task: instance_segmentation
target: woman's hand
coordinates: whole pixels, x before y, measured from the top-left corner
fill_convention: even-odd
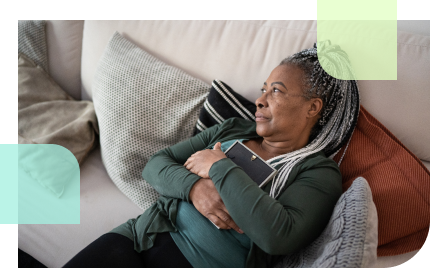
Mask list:
[[[195,174],[203,178],[209,178],[209,171],[212,165],[219,160],[227,156],[222,152],[221,147],[221,143],[219,142],[215,144],[215,145],[213,150],[209,149],[199,151],[190,156],[187,160],[184,165],[186,169]]]
[[[218,227],[221,229],[233,229],[242,234],[243,233],[232,219],[227,210],[213,182],[209,177],[209,171],[212,165],[219,160],[227,156],[221,151],[221,142],[215,143],[214,150],[207,149],[196,153],[190,156],[184,165],[188,170],[203,178],[194,184],[190,192],[189,196],[195,207],[201,214],[213,222]]]
[[[208,179],[199,179],[193,186],[191,190],[189,195],[190,199],[197,210],[204,216],[210,220],[218,227],[221,229],[230,229],[232,228],[242,235],[243,233],[232,219],[227,210],[212,180]]]

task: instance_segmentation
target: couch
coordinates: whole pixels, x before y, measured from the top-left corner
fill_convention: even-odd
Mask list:
[[[46,21],[47,44],[50,75],[68,94],[78,100],[92,100],[92,84],[98,62],[106,45],[113,33],[117,31],[129,40],[166,63],[177,67],[209,84],[213,79],[217,78],[227,83],[239,93],[254,102],[259,93],[258,88],[281,59],[305,48],[311,47],[316,40],[316,21]],[[91,152],[80,169],[81,205],[80,224],[37,224],[19,225],[19,248],[28,253],[48,267],[60,267],[82,249],[101,235],[130,219],[142,213],[141,209],[122,193],[114,184],[107,173],[102,161],[99,146]],[[398,31],[398,81],[359,81],[362,105],[390,130],[405,146],[420,158],[425,166],[430,170],[430,125],[422,122],[430,122],[427,106],[430,100],[429,82],[430,34],[420,35],[405,31]],[[401,255],[378,257],[376,267],[391,267],[402,263],[413,257],[418,250]],[[420,60],[409,56],[421,54]]]

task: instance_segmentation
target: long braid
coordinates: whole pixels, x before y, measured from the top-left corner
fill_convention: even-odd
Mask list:
[[[286,64],[295,66],[303,70],[303,79],[304,97],[307,99],[318,97],[322,99],[323,103],[322,109],[320,113],[321,117],[312,129],[308,145],[300,149],[268,160],[272,167],[276,167],[282,165],[278,170],[278,175],[274,178],[270,192],[270,195],[275,198],[281,193],[285,186],[289,175],[294,166],[302,161],[308,156],[317,152],[322,151],[328,156],[338,151],[345,143],[349,141],[355,128],[359,114],[360,100],[358,86],[356,80],[344,80],[338,79],[328,74],[321,66],[320,61],[336,77],[343,75],[353,78],[354,74],[349,61],[347,54],[336,45],[331,45],[330,41],[318,42],[319,52],[317,56],[317,43],[315,43],[313,48],[303,50],[283,60],[280,65]]]

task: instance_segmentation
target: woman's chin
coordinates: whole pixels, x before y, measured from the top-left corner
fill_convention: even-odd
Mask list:
[[[257,123],[256,130],[257,134],[262,137],[266,136],[266,135],[268,131],[267,127],[266,127],[262,124],[261,123]]]

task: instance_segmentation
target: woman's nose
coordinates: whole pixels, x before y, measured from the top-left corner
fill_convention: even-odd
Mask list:
[[[255,105],[258,107],[256,108],[262,108],[267,107],[267,102],[266,93],[264,93],[255,101]]]

